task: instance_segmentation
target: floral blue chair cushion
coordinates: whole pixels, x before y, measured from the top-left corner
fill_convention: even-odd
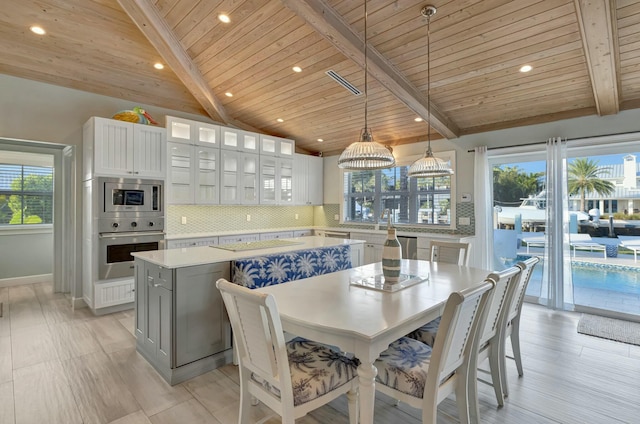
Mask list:
[[[232,272],[232,279],[234,283],[253,289],[282,283],[352,268],[350,245],[332,246],[292,252],[254,257],[235,261]]]
[[[419,398],[423,397],[424,390],[432,352],[431,347],[414,339],[407,337],[402,337],[391,344],[388,349],[381,353],[380,358],[376,360],[375,365],[378,370],[378,374],[376,378],[377,382],[414,397]]]
[[[326,345],[299,337],[287,342],[287,351],[292,382],[294,401],[294,407],[313,400],[347,383],[357,376],[358,359],[346,356]],[[275,396],[280,397],[280,392],[277,388],[272,386],[254,373],[251,378],[259,384],[271,391]]]
[[[440,325],[441,317],[438,317],[416,330],[408,334],[407,337],[414,339],[426,344],[431,347],[433,347],[439,326]]]

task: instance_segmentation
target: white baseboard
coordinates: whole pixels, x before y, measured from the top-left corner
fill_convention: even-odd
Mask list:
[[[43,274],[39,275],[36,275],[10,278],[0,279],[0,287],[6,287],[22,285],[28,284],[43,283],[49,283],[53,281],[53,274]]]
[[[78,298],[72,297],[71,301],[72,309],[73,310],[84,308],[88,307],[87,303],[85,302],[84,298]]]

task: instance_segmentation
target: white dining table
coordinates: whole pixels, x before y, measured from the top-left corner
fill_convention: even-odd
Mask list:
[[[402,260],[401,274],[415,275],[428,279],[398,291],[390,292],[363,287],[351,283],[382,273],[381,262],[342,271],[257,289],[262,292],[274,294],[284,330],[298,336],[339,347],[342,351],[352,353],[361,361],[357,370],[359,379],[360,423],[373,423],[374,413],[376,368],[374,364],[380,353],[387,349],[390,343],[441,315],[446,301],[451,293],[481,283],[491,271],[465,266],[417,260]]]

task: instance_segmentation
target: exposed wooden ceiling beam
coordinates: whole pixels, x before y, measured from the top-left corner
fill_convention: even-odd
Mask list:
[[[593,91],[597,109],[599,115],[615,114],[619,112],[619,88],[620,84],[618,75],[619,63],[616,53],[618,50],[617,45],[617,21],[615,17],[615,0],[575,0],[578,22],[580,27],[587,65],[592,84]]]
[[[117,0],[120,5],[150,42],[182,82],[202,106],[212,119],[227,124],[234,124],[227,114],[224,108],[212,91],[195,64],[180,43],[159,13],[153,3],[147,0]]]
[[[427,100],[424,95],[403,76],[395,67],[374,48],[368,45],[368,68],[371,75],[396,97],[419,116],[428,121],[437,132],[449,139],[458,137],[459,131],[458,127],[431,103],[431,116],[428,116]],[[364,68],[364,61],[363,40],[343,19],[340,15],[323,0],[281,0],[285,5],[303,19],[320,34],[324,37],[346,56]],[[416,17],[420,12],[416,10]]]

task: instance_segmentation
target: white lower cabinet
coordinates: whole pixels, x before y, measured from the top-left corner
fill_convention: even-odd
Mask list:
[[[269,240],[285,238],[290,238],[294,237],[294,233],[291,231],[283,231],[285,232],[281,232],[261,233],[259,236],[260,240]]]
[[[245,234],[241,235],[219,236],[219,244],[221,245],[233,243],[239,243],[246,242],[259,241],[260,239],[259,234]]]
[[[95,310],[102,308],[135,302],[135,294],[134,281],[131,277],[126,279],[116,280],[105,282],[98,282],[94,283],[94,302],[93,306]]]
[[[202,246],[207,246],[216,245],[220,242],[218,237],[201,237],[199,238],[175,239],[167,241],[167,249],[178,248],[182,248]]]

